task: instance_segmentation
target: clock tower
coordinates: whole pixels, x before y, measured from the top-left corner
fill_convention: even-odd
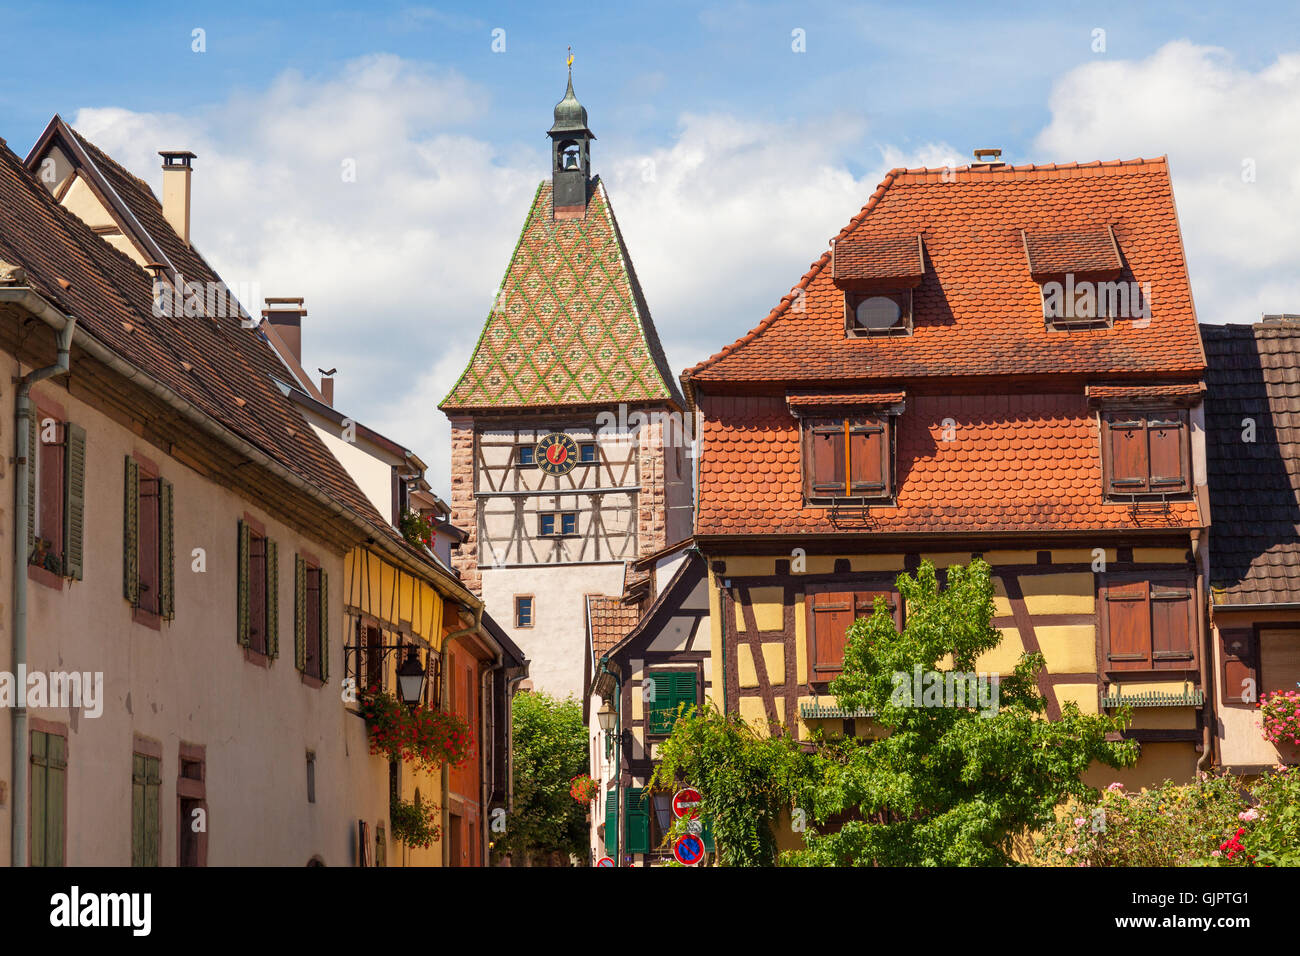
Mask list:
[[[592,174],[587,113],[575,96],[571,76],[564,97],[555,107],[551,138],[551,177],[539,184],[516,247],[469,364],[440,406],[452,425],[451,503],[453,524],[469,532],[452,561],[465,583],[483,598],[487,609],[529,656],[534,686],[555,695],[585,697],[588,596],[623,596],[638,583],[631,563],[691,534],[691,454],[683,422],[684,404],[671,373],[603,182]]]

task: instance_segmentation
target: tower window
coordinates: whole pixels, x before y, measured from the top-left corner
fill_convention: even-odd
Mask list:
[[[515,595],[515,626],[520,628],[533,626],[534,616],[533,595]]]
[[[519,445],[516,449],[516,460],[518,468],[527,468],[536,467],[535,446],[531,445]]]
[[[582,443],[580,446],[580,463],[595,463],[597,460],[597,444],[593,442],[591,443]]]
[[[548,512],[539,514],[539,537],[558,537],[573,536],[577,534],[577,512]]]

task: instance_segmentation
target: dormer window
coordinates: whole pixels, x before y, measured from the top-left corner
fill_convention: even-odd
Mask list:
[[[1049,329],[1112,327],[1116,319],[1147,315],[1141,302],[1136,283],[1118,282],[1123,267],[1113,229],[1106,225],[1080,227],[1064,231],[1021,233],[1030,274],[1040,287],[1044,320]]]
[[[847,337],[861,337],[875,335],[907,335],[912,331],[913,291],[924,277],[924,251],[920,235],[883,237],[855,232],[837,241],[832,247],[832,275],[834,284],[845,293],[845,329]]]
[[[851,336],[863,336],[877,334],[909,334],[912,324],[912,294],[910,289],[901,292],[885,293],[878,292],[862,293],[849,292],[845,294],[846,312],[846,333]]]

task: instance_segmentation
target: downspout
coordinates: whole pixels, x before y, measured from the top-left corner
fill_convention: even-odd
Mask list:
[[[485,747],[480,743],[480,796],[481,858],[481,865],[487,867],[490,863],[489,836],[490,832],[489,807],[488,764]],[[493,682],[493,674],[504,666],[503,652],[497,646],[494,663],[490,667],[486,668],[480,678],[480,724],[486,729],[489,709],[488,698],[485,688]],[[499,729],[494,722],[492,729],[494,737],[499,733]],[[496,749],[494,741],[493,750],[495,755]]]
[[[445,713],[449,694],[450,670],[448,652],[451,644],[460,638],[477,631],[481,624],[483,606],[481,602],[474,610],[474,621],[473,625],[454,631],[446,636],[442,642],[442,650],[443,664],[442,669],[441,704]],[[450,765],[444,760],[441,771],[442,807],[441,823],[442,827],[442,854],[444,867],[450,866],[450,846],[449,837],[450,815],[449,803],[450,795]]]
[[[30,531],[28,524],[28,475],[34,463],[28,460],[31,399],[30,392],[35,383],[55,376],[67,374],[70,368],[70,350],[76,318],[67,317],[58,335],[57,363],[28,373],[18,381],[15,403],[15,503],[12,575],[12,655],[15,674],[24,674],[27,660],[27,544]],[[11,866],[27,866],[28,858],[27,826],[28,822],[28,763],[29,759],[25,686],[19,686],[12,724]]]
[[[622,840],[623,828],[621,824],[621,783],[622,763],[621,740],[621,676],[617,676],[608,669],[608,656],[602,656],[600,670],[596,680],[603,674],[609,674],[614,681],[614,695],[616,719],[615,735],[612,748],[614,765],[615,799],[615,853],[613,857],[615,867],[622,867]],[[609,847],[609,836],[606,832],[606,851]]]
[[[1201,546],[1201,535],[1194,531],[1192,535],[1192,548],[1197,567],[1197,580],[1198,635],[1200,642],[1200,682],[1204,699],[1202,706],[1202,753],[1195,764],[1198,772],[1206,772],[1212,764],[1216,715],[1214,704],[1215,689],[1210,682],[1209,662],[1212,651],[1209,629],[1206,624],[1209,610],[1206,600],[1205,578],[1209,568],[1202,567],[1206,562],[1206,555]]]

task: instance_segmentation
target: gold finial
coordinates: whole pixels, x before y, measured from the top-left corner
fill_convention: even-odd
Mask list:
[[[572,52],[571,44],[568,48],[568,54],[566,63],[571,74],[571,69],[574,59]]]

